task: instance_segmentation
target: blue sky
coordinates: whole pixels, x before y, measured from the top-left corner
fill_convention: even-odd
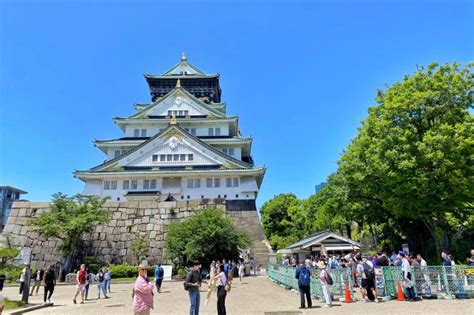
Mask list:
[[[228,114],[238,114],[243,135],[254,137],[253,156],[258,165],[266,165],[268,169],[258,200],[259,205],[280,192],[292,192],[303,199],[312,194],[315,186],[336,170],[336,163],[343,149],[350,141],[374,100],[376,89],[402,79],[403,75],[414,72],[417,65],[458,61],[464,63],[473,60],[474,50],[473,37],[474,1],[227,1],[105,1],[2,1],[0,8],[0,184],[16,186],[29,192],[25,197],[31,200],[48,200],[53,192],[78,193],[84,184],[71,176],[74,169],[85,169],[99,164],[105,156],[93,146],[91,140],[121,137],[120,129],[111,121],[113,116],[126,116],[133,113],[132,103],[150,101],[143,73],[160,74],[179,61],[181,51],[186,51],[189,61],[205,72],[220,72],[224,99],[228,104]]]

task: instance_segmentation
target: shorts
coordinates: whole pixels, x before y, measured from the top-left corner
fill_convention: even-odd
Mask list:
[[[371,288],[375,289],[375,283],[374,279],[362,279],[362,287],[366,289],[371,289]]]
[[[76,287],[77,292],[79,292],[85,290],[85,284],[77,284]]]

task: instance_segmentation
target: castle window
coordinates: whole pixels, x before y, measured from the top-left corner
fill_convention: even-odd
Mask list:
[[[212,128],[208,128],[208,134],[209,136],[213,136],[214,134],[214,129]]]
[[[161,156],[160,154],[160,161],[162,162],[166,160],[166,155],[162,154]]]
[[[116,158],[121,155],[121,151],[119,150],[115,150],[114,155],[115,159]]]
[[[123,190],[128,190],[129,188],[129,180],[124,180],[123,183]]]
[[[140,131],[139,129],[134,129],[134,137],[139,137]]]
[[[214,187],[220,187],[220,178],[215,178],[214,181]]]
[[[159,155],[156,154],[152,155],[152,160],[153,162],[157,162],[158,160],[158,156]]]
[[[215,128],[215,134],[216,136],[220,136],[221,132],[220,128]]]
[[[151,180],[150,183],[150,189],[156,189],[156,180]]]
[[[172,155],[171,154],[167,154],[167,161],[172,161]]]
[[[200,179],[188,179],[187,182],[187,188],[200,188]]]
[[[229,156],[230,155],[234,155],[235,151],[234,153],[234,148],[229,148],[228,151]]]
[[[196,128],[192,128],[191,127],[190,132],[192,135],[196,135]]]
[[[189,111],[188,110],[184,110],[184,116],[189,116]]]
[[[193,154],[188,154],[188,161],[193,161]]]
[[[184,154],[180,154],[180,161],[185,161],[186,159],[186,155]]]
[[[179,161],[179,154],[174,154],[173,157],[173,161]]]
[[[136,190],[138,188],[138,184],[137,180],[131,180],[131,188],[132,190]]]
[[[146,137],[146,129],[141,129],[141,137]]]
[[[110,185],[111,190],[116,190],[117,188],[117,181],[112,181],[111,180]]]
[[[143,185],[143,189],[149,189],[150,187],[150,181],[148,180],[144,180]]]
[[[206,178],[206,187],[208,188],[212,188],[213,186],[213,180],[212,178],[208,178],[207,180]]]
[[[110,181],[104,181],[104,190],[110,190]]]

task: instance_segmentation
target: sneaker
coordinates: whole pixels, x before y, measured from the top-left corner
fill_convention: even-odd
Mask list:
[[[84,300],[83,299],[80,303],[80,304],[84,304]]]
[[[45,303],[44,301],[42,305],[46,305],[49,304],[45,301]]]
[[[73,300],[74,304],[77,304],[76,300],[74,298]]]
[[[108,299],[109,297],[110,296],[105,296],[105,299]]]
[[[51,303],[51,301],[52,300],[48,299],[48,303]]]
[[[375,303],[378,304],[379,304],[379,300],[377,299],[375,299]]]

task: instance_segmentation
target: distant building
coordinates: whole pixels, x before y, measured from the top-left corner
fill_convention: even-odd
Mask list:
[[[0,186],[0,203],[1,209],[0,232],[2,231],[4,226],[7,222],[11,211],[13,202],[20,199],[20,194],[25,194],[28,192],[9,186]]]
[[[317,193],[328,183],[324,182],[319,183],[321,184],[315,185],[315,193]]]

